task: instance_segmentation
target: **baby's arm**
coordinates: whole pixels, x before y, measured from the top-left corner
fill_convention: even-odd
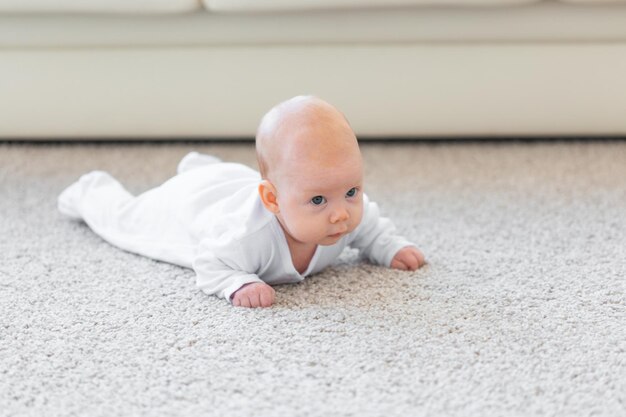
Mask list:
[[[226,299],[236,306],[249,307],[268,307],[273,304],[275,297],[273,288],[265,283],[261,279],[255,272],[258,268],[254,265],[256,261],[253,254],[246,253],[237,242],[222,243],[211,240],[205,240],[200,246],[198,255],[192,264],[196,274],[196,284],[203,292]]]
[[[417,249],[416,245],[403,237],[395,234],[395,227],[391,221],[387,218],[381,217],[376,203],[370,202],[366,195],[364,197],[364,213],[361,223],[355,232],[352,240],[349,245],[359,249],[362,255],[377,264],[404,270],[413,270],[417,269],[425,264],[424,256],[421,251]]]

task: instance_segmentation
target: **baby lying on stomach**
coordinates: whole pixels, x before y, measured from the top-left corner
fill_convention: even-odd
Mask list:
[[[109,242],[125,250],[159,260],[195,269],[197,286],[205,292],[231,301],[233,305],[245,307],[269,307],[276,301],[272,285],[298,282],[330,265],[346,247],[358,248],[363,256],[378,264],[404,270],[414,270],[425,264],[424,256],[411,242],[395,234],[392,223],[379,215],[378,207],[363,192],[363,163],[356,137],[345,117],[334,107],[318,98],[298,96],[277,105],[264,116],[257,131],[256,148],[260,173],[240,164],[222,162],[217,158],[192,152],[180,161],[177,175],[161,185],[138,196],[133,196],[114,178],[102,171],[89,172],[62,192],[58,200],[59,210],[67,216],[85,221],[93,231]]]

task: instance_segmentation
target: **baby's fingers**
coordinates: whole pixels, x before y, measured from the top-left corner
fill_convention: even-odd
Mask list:
[[[266,288],[259,288],[259,290],[251,295],[251,307],[253,308],[264,307],[268,307],[272,305],[273,301],[273,294],[274,290],[270,287]]]
[[[419,268],[419,260],[416,254],[412,252],[408,252],[410,253],[407,253],[403,260],[409,270],[413,271]]]
[[[241,304],[241,297],[237,294],[235,293],[232,297],[232,305],[236,307],[239,307]]]
[[[260,295],[260,306],[263,307],[269,307],[273,304],[274,300],[274,292],[272,288],[271,291],[263,291]]]
[[[423,253],[419,250],[416,251],[416,256],[418,260],[418,268],[424,266],[426,263],[425,257]]]
[[[261,295],[259,292],[255,292],[255,293],[250,294],[250,307],[255,308],[260,307],[261,305]]]
[[[395,257],[392,261],[391,266],[392,268],[402,270],[407,270],[408,268],[406,264],[400,260],[396,258]]]
[[[240,301],[239,306],[242,307],[250,308],[251,306],[251,301],[248,295],[242,295],[239,300]]]

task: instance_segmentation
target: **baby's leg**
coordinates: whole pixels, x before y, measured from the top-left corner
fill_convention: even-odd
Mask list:
[[[108,216],[106,214],[112,211],[133,198],[133,197],[120,183],[107,173],[102,171],[93,171],[80,177],[80,179],[64,190],[58,198],[58,207],[61,213],[75,219],[83,219],[88,223],[87,219],[96,224],[103,225],[104,221]]]
[[[115,179],[106,172],[94,171],[85,175],[61,193],[58,199],[58,207],[61,212],[71,217],[84,220],[94,232],[117,247],[152,258],[181,265],[188,267],[191,249],[174,213],[178,212],[176,204],[180,199],[171,192],[175,187],[157,187],[138,196],[133,196]]]
[[[197,168],[208,165],[217,163],[222,162],[219,158],[209,155],[203,154],[196,152],[191,152],[184,156],[178,165],[177,170],[178,174]]]

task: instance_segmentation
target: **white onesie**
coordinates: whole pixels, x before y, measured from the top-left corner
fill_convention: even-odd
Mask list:
[[[258,192],[258,186],[261,180],[259,173],[241,164],[221,162],[216,158],[194,152],[186,156],[179,165],[178,174],[160,186],[134,197],[117,181],[106,172],[94,171],[87,174],[63,191],[58,200],[59,211],[71,217],[84,220],[96,234],[119,248],[155,259],[195,269],[197,286],[205,292],[231,300],[231,295],[246,283],[263,282],[271,285],[298,282],[330,265],[346,247],[358,248],[363,256],[377,264],[389,266],[393,257],[401,248],[415,245],[401,237],[393,234],[395,228],[388,219],[380,217],[378,207],[364,195],[364,213],[360,225],[333,245],[318,247],[306,271],[302,275],[294,268],[284,232],[276,217],[262,205]]]

